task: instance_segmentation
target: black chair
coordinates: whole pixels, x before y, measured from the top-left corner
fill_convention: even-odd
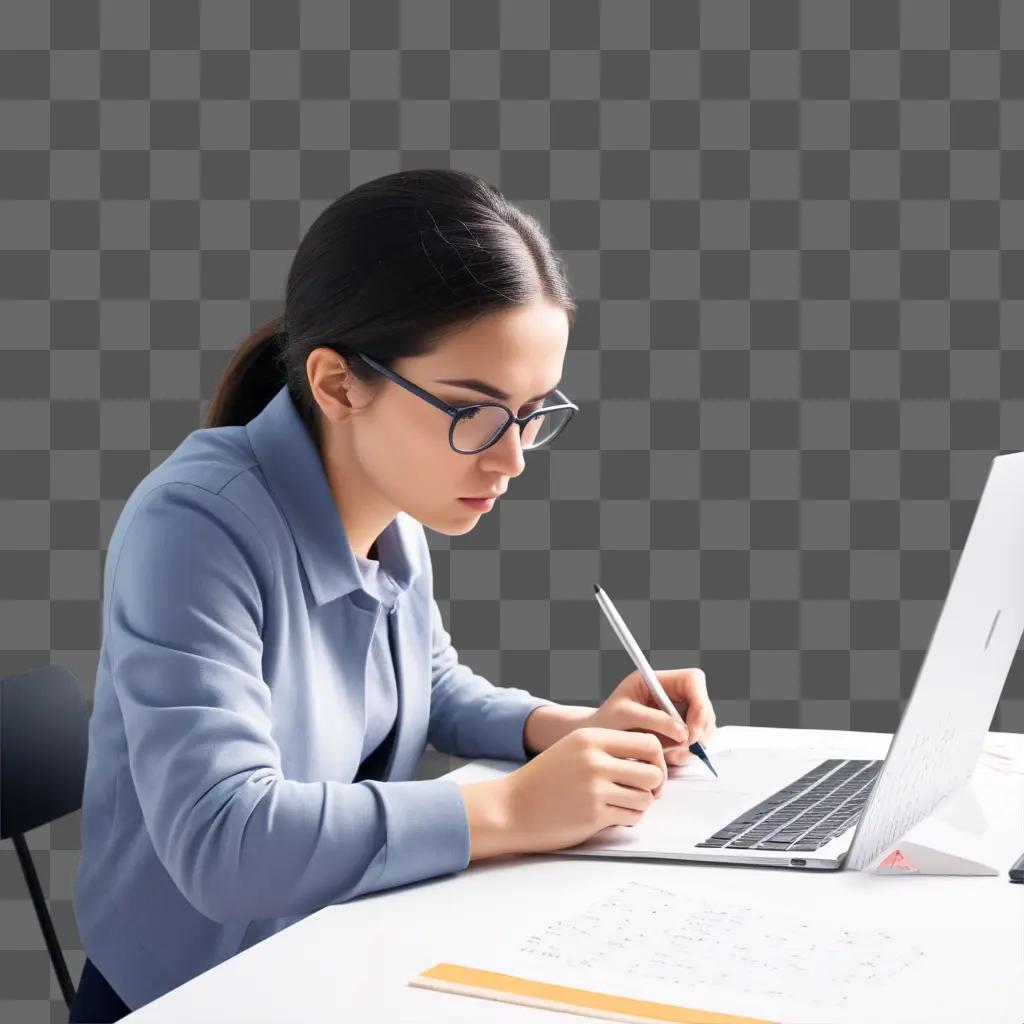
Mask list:
[[[88,746],[89,708],[74,674],[60,666],[44,666],[0,679],[0,839],[12,839],[65,1001],[70,1011],[76,992],[65,961],[24,836],[26,832],[81,808]]]

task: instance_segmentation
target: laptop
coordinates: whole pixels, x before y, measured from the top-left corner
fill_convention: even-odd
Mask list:
[[[611,825],[578,845],[557,851],[561,855],[648,857],[827,870],[868,868],[889,845],[926,817],[946,797],[970,781],[1024,628],[1024,452],[995,456],[936,625],[899,724],[884,759],[843,756],[838,737],[835,752],[768,748],[708,750],[719,776],[716,780],[697,757],[670,771],[670,781],[685,773],[685,786],[664,786],[661,800],[651,806],[637,826]]]

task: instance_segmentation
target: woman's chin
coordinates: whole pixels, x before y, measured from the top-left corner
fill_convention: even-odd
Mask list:
[[[458,536],[470,532],[476,525],[483,514],[465,505],[460,508],[455,508],[451,514],[442,516],[436,512],[421,517],[413,515],[423,526],[443,535]]]

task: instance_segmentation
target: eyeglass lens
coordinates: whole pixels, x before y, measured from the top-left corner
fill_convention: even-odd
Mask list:
[[[485,405],[459,413],[451,440],[458,451],[469,453],[488,446],[509,420],[504,410],[496,406]],[[521,441],[523,449],[533,449],[543,446],[561,430],[573,410],[560,409],[535,416],[522,428]]]

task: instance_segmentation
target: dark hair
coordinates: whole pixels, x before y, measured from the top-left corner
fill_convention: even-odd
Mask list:
[[[315,219],[299,244],[288,274],[284,313],[251,332],[225,366],[208,410],[206,427],[244,424],[258,414],[285,383],[314,440],[320,441],[319,409],[313,399],[306,371],[307,355],[321,345],[342,354],[355,378],[369,383],[385,379],[352,353],[365,352],[384,366],[399,358],[429,353],[441,342],[446,329],[466,325],[487,312],[522,305],[544,296],[564,308],[572,326],[576,308],[562,264],[536,219],[514,206],[481,177],[464,171],[440,168],[403,170],[368,181],[335,200]]]

